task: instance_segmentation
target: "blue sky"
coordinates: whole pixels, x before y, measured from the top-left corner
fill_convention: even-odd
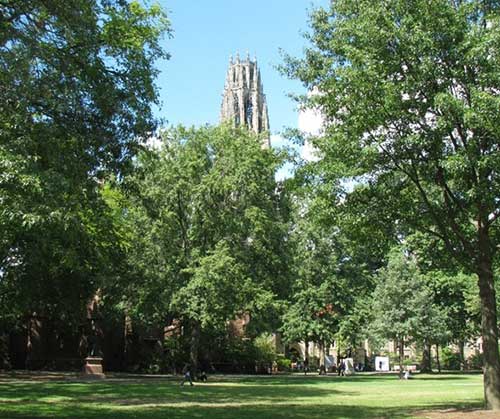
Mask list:
[[[304,91],[299,82],[286,79],[274,67],[282,62],[280,48],[293,55],[300,56],[307,42],[300,33],[308,30],[308,12],[312,7],[328,5],[329,0],[185,0],[160,0],[161,5],[167,10],[174,31],[173,38],[164,40],[165,49],[172,55],[171,59],[157,64],[161,72],[158,82],[161,94],[162,106],[156,114],[167,120],[168,124],[200,125],[218,123],[222,92],[230,55],[239,52],[242,57],[248,52],[257,57],[268,102],[271,131],[275,134],[284,128],[297,126],[297,115],[293,101],[287,97],[287,93]]]

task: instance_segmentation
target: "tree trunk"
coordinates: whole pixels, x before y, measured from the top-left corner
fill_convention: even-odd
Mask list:
[[[484,392],[486,408],[494,410],[500,410],[500,358],[498,342],[498,331],[496,305],[496,298],[494,284],[494,278],[492,268],[492,259],[490,253],[489,239],[487,236],[479,239],[480,255],[478,274],[478,281],[481,304],[481,317],[482,339],[484,366]]]
[[[458,345],[459,350],[459,354],[460,370],[463,371],[466,369],[465,360],[465,352],[464,350],[465,344],[463,340],[459,340]]]
[[[399,345],[399,378],[401,379],[403,376],[403,368],[404,350],[404,338],[400,340]]]
[[[324,342],[319,342],[319,358],[320,356],[319,363],[319,375],[326,374],[325,363],[325,346]]]
[[[422,360],[422,364],[420,370],[421,372],[425,372],[427,373],[432,372],[431,363],[431,346],[428,340],[425,340],[423,345]]]
[[[25,368],[26,370],[30,370],[31,366],[31,361],[33,349],[33,318],[31,315],[28,320],[27,341],[26,353],[25,364]]]
[[[196,377],[198,366],[199,340],[200,342],[200,323],[195,320],[192,324],[191,334],[190,351],[190,356],[191,372],[193,377]]]
[[[441,373],[441,368],[439,354],[439,346],[440,345],[436,344],[436,360],[438,371],[438,373]]]
[[[304,363],[304,374],[306,375],[309,369],[309,341],[307,340],[305,340],[305,344]]]

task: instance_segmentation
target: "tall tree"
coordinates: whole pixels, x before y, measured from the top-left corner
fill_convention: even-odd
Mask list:
[[[144,7],[138,1],[108,0],[69,0],[64,2],[53,0],[1,0],[0,5],[0,276],[0,297],[3,313],[13,311],[13,304],[26,314],[54,312],[59,316],[76,314],[98,287],[106,267],[111,265],[106,256],[113,245],[107,211],[99,191],[102,179],[110,173],[120,174],[128,167],[140,143],[156,127],[151,108],[157,100],[155,59],[166,56],[160,45],[160,39],[170,28],[164,13],[159,6]]]
[[[350,307],[354,295],[352,276],[342,275],[340,258],[341,248],[338,238],[332,230],[326,230],[319,220],[313,216],[314,208],[305,209],[302,204],[297,212],[296,224],[293,229],[292,240],[294,252],[294,273],[295,279],[289,299],[289,303],[284,312],[282,330],[287,340],[291,342],[296,341],[315,342],[322,347],[333,342],[341,317]]]
[[[405,244],[415,256],[420,270],[425,276],[427,283],[433,294],[435,304],[446,310],[446,321],[447,327],[450,332],[450,341],[456,344],[459,348],[461,367],[465,367],[465,355],[464,351],[466,342],[472,339],[476,339],[481,335],[480,320],[480,314],[469,309],[468,305],[469,295],[473,294],[477,296],[477,283],[475,275],[462,273],[463,269],[453,258],[449,258],[442,242],[434,236],[419,231],[406,237]],[[424,347],[424,354],[421,369],[431,370],[430,357],[430,347],[427,343]]]
[[[313,164],[300,168],[294,180],[295,186],[293,190],[294,211],[293,226],[290,242],[290,247],[294,257],[293,269],[295,280],[289,300],[289,304],[284,312],[282,329],[288,341],[299,340],[317,342],[321,347],[334,341],[349,350],[355,348],[363,329],[360,306],[363,300],[367,300],[373,289],[372,275],[381,264],[380,249],[385,247],[389,241],[386,234],[369,227],[369,221],[362,227],[353,225],[353,212],[341,205],[332,207],[329,201],[343,188],[334,179],[332,183],[318,175]],[[381,239],[374,245],[373,241],[358,239],[375,234]],[[352,198],[350,208],[363,204]]]
[[[403,372],[404,346],[410,343],[427,341],[432,343],[440,342],[446,338],[447,332],[445,321],[446,317],[444,311],[439,309],[432,301],[433,296],[426,284],[425,279],[420,273],[414,260],[403,254],[400,249],[396,249],[391,252],[387,267],[381,270],[379,274],[379,282],[374,290],[372,307],[373,319],[371,328],[374,336],[396,341],[398,346],[400,378]]]
[[[158,153],[144,153],[139,157],[136,174],[126,179],[130,192],[131,205],[125,216],[129,219],[134,240],[129,251],[129,261],[134,272],[125,288],[126,302],[132,309],[149,306],[146,310],[136,310],[160,321],[174,318],[182,321],[186,330],[191,332],[191,362],[196,369],[200,332],[215,327],[224,327],[228,321],[245,312],[255,315],[275,297],[281,298],[288,290],[288,277],[286,240],[288,225],[280,191],[274,179],[275,170],[282,164],[283,156],[269,149],[261,149],[260,140],[245,129],[237,129],[224,126],[195,129],[179,128],[165,132],[163,149]]]
[[[399,211],[398,220],[439,238],[465,271],[477,274],[481,302],[482,334],[484,353],[484,387],[486,406],[491,409],[500,410],[500,361],[493,267],[500,239],[498,224],[500,185],[500,116],[499,107],[500,55],[497,46],[500,39],[500,7],[497,2],[481,0],[459,1],[390,0],[383,2],[340,0],[332,3],[329,10],[319,9],[311,15],[312,32],[309,37],[312,44],[303,60],[288,59],[286,71],[320,93],[309,98],[309,103],[321,108],[327,122],[326,135],[316,142],[326,172],[331,176],[350,177],[369,186],[390,192],[386,204]]]

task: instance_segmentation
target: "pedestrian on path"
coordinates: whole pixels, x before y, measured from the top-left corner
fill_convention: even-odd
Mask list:
[[[190,366],[189,364],[185,364],[184,368],[183,369],[183,379],[180,384],[180,386],[184,386],[185,382],[189,380],[190,386],[194,386],[191,375]]]

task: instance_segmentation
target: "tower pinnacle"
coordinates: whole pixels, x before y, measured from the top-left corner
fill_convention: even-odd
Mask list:
[[[221,122],[232,121],[235,126],[245,125],[251,130],[258,134],[269,131],[269,122],[267,104],[256,59],[253,62],[248,55],[245,61],[240,59],[237,53],[235,63],[231,60],[228,70],[223,95],[220,118]],[[270,147],[269,137],[263,141],[263,147]]]

